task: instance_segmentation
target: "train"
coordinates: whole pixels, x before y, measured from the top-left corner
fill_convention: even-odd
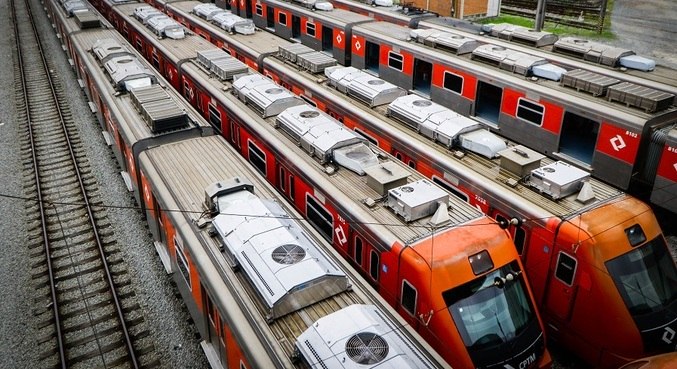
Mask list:
[[[277,191],[213,129],[211,125],[183,100],[120,35],[83,2],[76,12],[68,13],[59,1],[47,1],[45,5],[72,62],[77,75],[123,172],[122,177],[144,212],[160,260],[175,282],[202,338],[201,345],[212,368],[337,368],[358,367],[449,368],[448,364],[391,308],[365,280],[350,267]],[[169,27],[169,22],[156,22]]]
[[[401,164],[366,140],[343,128],[337,121],[275,85],[266,85],[266,78],[253,71],[242,73],[246,63],[217,49],[207,50],[195,46],[203,38],[188,33],[183,39],[159,38],[140,19],[140,5],[132,3],[113,6],[107,12],[127,34],[159,69],[180,86],[182,95],[194,104],[213,126],[279,190],[357,268],[401,314],[453,367],[489,367],[507,365],[529,367],[548,367],[551,360],[545,345],[545,334],[521,262],[509,235],[496,221],[483,215],[478,209],[450,196],[444,189],[425,179],[413,169]],[[249,42],[258,46],[271,35],[257,31]],[[506,309],[504,291],[516,296],[515,307]],[[490,308],[481,314],[473,313],[477,308]],[[261,104],[250,102],[258,95]],[[275,97],[274,101],[265,102],[267,97]]]
[[[311,72],[303,72],[274,50],[286,52],[294,45],[281,39],[271,40],[268,33],[260,32],[255,35],[224,34],[194,7],[207,5],[196,2],[174,2],[165,5],[165,10],[189,29],[272,79],[338,120],[373,143],[419,171],[460,198],[505,224],[516,218],[518,222],[508,226],[529,273],[540,277],[532,281],[538,302],[550,330],[550,338],[565,345],[594,365],[613,367],[651,352],[672,350],[670,343],[661,340],[662,334],[673,329],[675,318],[670,312],[676,298],[668,290],[653,318],[639,317],[621,281],[624,277],[612,274],[611,261],[633,251],[639,246],[657,250],[665,278],[655,280],[656,285],[674,283],[675,270],[656,219],[646,205],[560,161],[554,162],[512,142],[509,150],[502,155],[507,160],[482,157],[455,147],[453,151],[437,147],[406,130],[413,125],[387,118],[384,107],[361,108],[374,103],[359,93],[367,87],[352,90],[355,101],[346,101],[345,95],[334,93],[331,78],[322,78]],[[522,178],[533,169],[541,175],[557,170],[565,176],[576,172],[574,195],[554,192],[530,181],[525,185]],[[174,86],[197,106],[216,97],[212,95],[203,98],[191,83],[176,77]],[[159,63],[174,76],[180,75],[181,55],[165,55]],[[409,104],[399,111],[414,111],[417,103],[435,106],[432,102],[410,95]],[[633,229],[639,229],[650,234],[641,242],[633,245],[628,235]],[[465,117],[453,117],[454,113],[438,105],[436,111],[464,122],[468,126],[477,126]],[[525,171],[522,166],[515,172],[511,164],[524,160],[524,155],[539,159],[528,160],[530,169]],[[154,41],[146,39],[148,53],[164,54]],[[559,278],[562,268],[574,268],[575,272],[565,279]],[[377,86],[386,86],[388,82],[366,75],[363,79],[377,82]],[[545,183],[566,187],[567,183],[556,183],[558,177],[552,175]],[[594,199],[577,199],[580,192],[596,194]],[[616,217],[601,217],[602,213],[618,214]],[[207,112],[211,106],[202,105],[202,111]],[[578,251],[588,248],[591,253]],[[512,169],[512,174],[501,173]]]
[[[449,18],[418,12],[405,13],[400,9],[366,6],[354,0],[335,0],[330,11],[315,10],[280,0],[218,2],[238,16],[251,19],[261,28],[331,55],[341,64],[362,69],[410,91],[419,94],[472,118],[501,134],[555,159],[565,161],[589,172],[593,176],[673,213],[677,212],[677,143],[672,132],[677,122],[677,111],[674,98],[677,93],[677,81],[674,70],[660,66],[627,50],[611,48],[575,38],[560,39],[559,54],[481,35],[493,32]],[[518,32],[508,32],[509,27],[495,27],[493,33],[516,41]],[[148,0],[154,6],[170,9],[175,1]],[[527,30],[520,33],[536,39],[535,33]],[[346,9],[356,13],[341,20]],[[357,15],[372,17],[372,21],[366,21]]]

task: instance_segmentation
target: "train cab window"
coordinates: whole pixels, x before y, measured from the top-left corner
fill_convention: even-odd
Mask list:
[[[543,121],[544,111],[545,110],[544,106],[533,102],[523,98],[519,98],[518,101],[516,115],[519,118],[528,122],[541,126]]]
[[[309,195],[306,195],[306,214],[310,223],[329,241],[332,242],[333,228],[333,217],[319,202]]]
[[[220,112],[215,105],[214,105],[210,103],[208,104],[209,116],[209,120],[212,125],[213,126],[218,129],[221,129],[221,116]]]
[[[366,41],[365,60],[365,69],[374,72],[378,73],[379,71],[380,50],[380,46],[376,43]]]
[[[256,4],[255,7],[255,11],[258,16],[262,16],[263,14],[262,5],[260,4]]]
[[[463,192],[454,186],[436,176],[433,176],[433,182],[439,185],[445,189],[458,198],[466,202],[469,202],[469,197]]]
[[[518,254],[522,256],[524,248],[526,241],[526,232],[521,226],[517,226],[515,230],[514,241]]]
[[[591,163],[599,131],[600,124],[597,122],[579,115],[567,111],[563,117],[560,141],[560,152],[585,163]]]
[[[174,235],[174,244],[176,252],[177,258],[176,262],[180,273],[185,281],[190,291],[192,291],[192,287],[190,277],[190,269],[185,255],[185,251],[183,247],[183,243],[178,236]]]
[[[378,141],[373,137],[362,130],[358,128],[354,128],[354,131],[366,139],[371,143],[376,146],[378,146]]]
[[[417,299],[417,292],[415,288],[407,281],[403,279],[402,285],[402,289],[401,293],[402,299],[401,303],[403,308],[412,315],[415,316]]]
[[[354,245],[355,245],[354,249],[354,253],[353,257],[357,265],[362,265],[363,245],[361,238],[357,237],[355,237]]]
[[[307,23],[306,26],[306,33],[308,36],[315,37],[316,33],[315,23]]]
[[[391,51],[388,54],[388,66],[399,71],[403,71],[403,56],[400,54],[395,53]]]
[[[369,271],[371,278],[377,281],[379,276],[379,266],[380,264],[379,255],[375,250],[371,250],[370,255],[370,266]]]
[[[265,176],[267,175],[266,160],[266,156],[264,152],[255,145],[252,141],[248,141],[248,154],[249,160],[254,166],[257,170]]]
[[[577,265],[577,261],[571,256],[561,251],[558,256],[557,264],[555,272],[555,277],[570,287],[573,283],[574,279]]]
[[[463,77],[447,71],[445,71],[443,77],[443,88],[460,94],[462,93],[463,83]]]
[[[278,22],[282,25],[287,25],[287,14],[283,12],[279,12],[278,15]]]

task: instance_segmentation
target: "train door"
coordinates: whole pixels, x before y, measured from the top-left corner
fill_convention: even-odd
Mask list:
[[[365,69],[374,72],[378,74],[379,72],[379,65],[380,47],[378,44],[367,41],[366,40],[365,61]]]
[[[600,126],[599,122],[594,121],[579,115],[569,112],[565,112],[562,124],[559,149],[561,153],[588,164],[592,163],[594,153]]]
[[[491,123],[498,125],[499,116],[503,90],[501,88],[482,81],[478,81],[478,85],[475,106],[475,116],[479,117]]]
[[[321,25],[322,31],[322,51],[331,52],[333,52],[333,30],[332,28],[327,26]]]
[[[252,19],[253,15],[252,14],[252,1],[245,1],[246,5],[245,6],[245,14],[246,18],[251,19]]]
[[[201,285],[201,289],[203,298],[203,304],[206,308],[206,313],[205,311],[206,319],[205,325],[208,332],[209,341],[215,354],[219,357],[222,367],[227,368],[227,356],[225,344],[225,340],[221,336],[219,331],[220,325],[220,318],[218,312],[206,290]]]
[[[275,28],[275,18],[274,16],[275,10],[272,6],[267,6],[266,11],[266,18],[267,24],[266,22],[266,27],[272,29],[274,32]]]
[[[301,21],[300,17],[296,15],[292,15],[292,39],[300,41],[301,31]]]
[[[413,83],[413,89],[427,96],[431,95],[430,94],[432,73],[432,63],[422,60],[415,58],[414,62]]]

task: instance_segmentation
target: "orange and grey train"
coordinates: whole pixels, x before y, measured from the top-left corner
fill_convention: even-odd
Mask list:
[[[650,209],[640,202],[607,185],[583,175],[576,182],[576,186],[586,182],[593,187],[595,199],[586,201],[568,200],[569,195],[547,193],[522,181],[522,173],[511,173],[501,168],[500,160],[489,161],[471,153],[460,159],[454,153],[462,153],[464,149],[456,146],[451,151],[425,143],[425,139],[408,131],[412,124],[404,124],[379,114],[384,108],[365,108],[326,88],[329,82],[318,82],[317,75],[301,72],[275,57],[273,49],[288,45],[283,39],[270,40],[259,32],[251,36],[227,34],[191,12],[198,2],[173,2],[163,6],[173,16],[202,37],[224,48],[341,121],[348,127],[362,134],[384,149],[492,217],[504,222],[512,218],[531,221],[509,227],[528,271],[533,269],[536,297],[551,330],[552,338],[568,347],[593,365],[612,367],[631,359],[655,352],[675,350],[669,333],[674,330],[675,318],[671,313],[675,300],[674,290],[670,288],[675,282],[674,264],[669,257],[663,236]],[[652,311],[638,311],[635,305],[639,304],[626,280],[651,276],[648,280],[639,283],[657,291],[657,300],[648,303]],[[543,158],[543,164],[552,164],[539,171],[555,169],[579,173],[575,168]],[[631,259],[636,276],[618,275],[617,264],[626,262]],[[536,159],[537,154],[511,143],[506,158],[517,149]],[[626,234],[635,233],[639,228],[645,235],[645,241],[630,240]],[[653,255],[659,261],[652,265],[645,256],[640,262],[637,255]],[[162,61],[163,65],[178,64],[176,60]],[[197,99],[184,93],[195,104],[201,104]],[[573,267],[570,276],[562,271]],[[206,111],[211,107],[204,105],[201,110]],[[610,212],[615,216],[599,216]],[[186,91],[177,81],[177,87]]]
[[[141,59],[116,31],[97,27],[102,23],[86,5],[73,17],[66,17],[58,4],[49,4],[49,12],[60,25],[60,31],[70,30],[69,54],[90,98],[95,98],[102,127],[110,138],[125,176],[144,208],[160,259],[175,281],[203,340],[201,344],[212,368],[342,368],[359,367],[446,368],[450,367],[432,349],[310,226],[297,220],[301,215],[245,160],[188,105]]]
[[[241,74],[248,71],[246,66],[217,49],[205,50],[202,38],[192,35],[179,39],[159,38],[140,20],[149,10],[140,10],[137,3],[112,7],[120,27],[130,39],[138,40],[147,58],[172,76],[178,71],[181,91],[229,142],[295,205],[313,226],[376,287],[383,297],[453,366],[458,368],[493,367],[549,367],[551,359],[545,346],[544,331],[519,257],[508,233],[494,220],[486,217],[477,209],[457,199],[410,168],[392,160],[388,154],[368,145],[365,139],[343,128],[336,121],[298,99],[257,73]],[[256,105],[249,98],[260,93],[276,98],[270,104]]]

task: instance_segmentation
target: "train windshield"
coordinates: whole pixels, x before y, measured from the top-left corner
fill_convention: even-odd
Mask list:
[[[461,336],[471,356],[476,367],[489,367],[496,363],[505,362],[518,365],[532,364],[535,360],[537,352],[543,350],[543,335],[519,267],[516,261],[463,285],[444,292],[443,297]]]
[[[667,249],[667,245],[661,235],[636,249],[607,262],[606,265],[621,295],[631,314],[637,316],[662,311],[677,299],[677,271],[674,263]]]

